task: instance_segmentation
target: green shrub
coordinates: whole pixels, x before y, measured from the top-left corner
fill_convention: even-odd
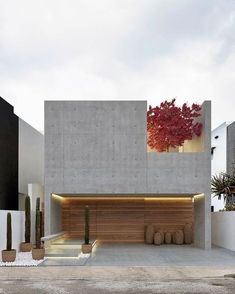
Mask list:
[[[228,211],[235,211],[235,203],[230,203],[225,205],[225,210]]]

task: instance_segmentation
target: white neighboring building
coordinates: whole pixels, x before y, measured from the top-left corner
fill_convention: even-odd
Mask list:
[[[32,211],[35,211],[36,199],[38,197],[40,197],[43,203],[43,196],[44,174],[44,135],[40,132],[35,129],[30,125],[20,118],[18,120],[19,124],[19,128],[18,165],[18,174],[19,182],[18,180],[19,202],[19,210],[24,210],[25,202],[25,195],[29,195],[31,198],[31,205]]]
[[[211,170],[212,176],[221,172],[226,172],[227,170],[227,127],[232,123],[230,122],[224,122],[212,131],[211,138],[211,157],[212,161]],[[212,196],[211,205],[214,206],[214,211],[219,211],[219,210],[224,208],[224,199],[218,200],[218,198]]]

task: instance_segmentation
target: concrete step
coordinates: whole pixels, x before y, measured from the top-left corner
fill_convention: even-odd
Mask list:
[[[45,256],[46,257],[79,257],[77,256],[81,253],[81,249],[79,248],[59,248],[56,246],[51,246],[50,248],[46,249]]]
[[[62,239],[57,239],[51,243],[53,244],[51,245],[59,245],[68,246],[66,245],[71,246],[69,245],[76,246],[81,246],[83,242],[83,240],[77,240],[79,239],[72,240],[61,238]]]
[[[81,252],[81,245],[83,244],[83,240],[79,239],[71,239],[59,238],[52,242],[52,243],[49,248],[46,248],[45,257],[78,257]],[[94,244],[95,242],[95,240],[91,240],[91,243]]]

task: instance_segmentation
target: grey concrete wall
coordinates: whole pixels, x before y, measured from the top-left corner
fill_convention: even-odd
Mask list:
[[[147,101],[45,101],[45,190],[46,234],[57,233],[60,229],[60,207],[56,202],[51,200],[50,193],[59,193],[120,194],[124,193],[131,194],[145,193],[164,194],[187,194],[204,193],[208,196],[210,181],[210,102],[203,103],[202,120],[205,129],[204,152],[198,153],[147,153],[146,138],[146,119]],[[205,210],[210,208],[206,196],[203,211],[204,218],[209,216]],[[205,238],[205,230],[205,226],[202,230]]]
[[[37,183],[43,185],[44,183],[44,136],[38,131],[21,119],[19,119],[19,193],[26,194],[28,193],[28,184],[33,183]]]
[[[227,129],[227,172],[231,172],[232,168],[235,168],[235,122],[234,122],[228,126]]]

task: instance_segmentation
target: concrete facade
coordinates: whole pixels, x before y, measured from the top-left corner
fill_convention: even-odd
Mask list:
[[[28,194],[28,184],[33,183],[44,184],[44,135],[14,114],[14,107],[2,98],[0,96],[0,178],[0,209],[17,210],[24,210],[24,199],[26,194]]]
[[[228,126],[227,131],[227,171],[230,172],[235,168],[235,122],[234,122]]]
[[[61,230],[61,218],[60,203],[51,199],[51,193],[60,194],[110,194],[114,195],[127,194],[163,195],[168,194],[180,195],[185,194],[204,194],[195,200],[195,233],[196,245],[205,248],[210,248],[210,177],[211,173],[210,164],[210,101],[203,102],[201,121],[203,125],[203,137],[201,148],[204,152],[160,153],[147,152],[147,141],[146,121],[147,101],[45,101],[45,226],[46,234],[54,234]]]

